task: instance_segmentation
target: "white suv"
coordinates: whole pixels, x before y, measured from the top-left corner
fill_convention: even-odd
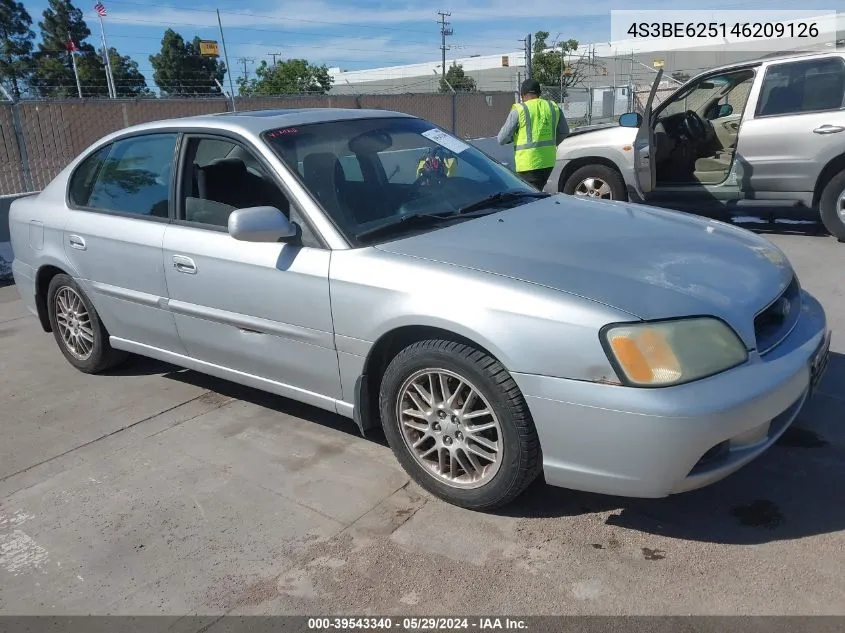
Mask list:
[[[818,210],[825,227],[841,241],[845,241],[845,51],[772,57],[725,66],[693,77],[652,110],[662,71],[657,76],[643,114],[623,114],[618,124],[575,131],[558,146],[558,162],[545,190],[605,199],[626,199],[685,210],[748,210],[777,207]]]

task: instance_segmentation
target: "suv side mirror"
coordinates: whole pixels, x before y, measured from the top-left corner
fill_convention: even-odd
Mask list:
[[[270,206],[259,206],[233,210],[228,219],[228,232],[235,240],[250,242],[279,242],[290,241],[299,235],[298,227],[287,218],[278,208]]]
[[[620,116],[619,121],[619,125],[623,127],[633,128],[637,128],[641,125],[642,121],[642,116],[638,113],[633,112],[629,112]]]
[[[732,114],[734,110],[731,104],[726,103],[719,106],[716,114],[716,118],[720,118],[728,116]]]

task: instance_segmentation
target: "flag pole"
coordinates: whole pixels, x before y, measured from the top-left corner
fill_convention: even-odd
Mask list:
[[[110,98],[114,99],[117,97],[115,88],[110,59],[108,52],[102,15],[98,12],[98,16],[101,28],[101,32],[103,49],[103,53],[105,64],[106,75],[109,93]]]
[[[82,99],[83,95],[79,76],[75,53],[76,45],[68,31],[68,38],[73,69],[79,98]]]

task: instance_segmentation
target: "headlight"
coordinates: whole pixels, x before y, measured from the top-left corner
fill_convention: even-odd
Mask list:
[[[656,387],[682,384],[716,374],[746,362],[748,356],[746,348],[735,332],[719,319],[702,317],[645,323],[615,324],[604,328],[601,333],[602,342],[608,355],[624,382],[633,386]]]

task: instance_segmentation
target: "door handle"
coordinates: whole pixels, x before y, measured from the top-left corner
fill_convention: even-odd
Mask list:
[[[188,257],[179,255],[173,255],[173,265],[178,272],[189,274],[196,274],[197,270],[196,265],[192,259]]]
[[[845,131],[845,127],[827,124],[825,124],[813,130],[814,133],[819,134],[831,134]]]
[[[83,238],[77,235],[68,235],[68,242],[71,247],[80,250],[86,250],[87,248],[86,244]]]

